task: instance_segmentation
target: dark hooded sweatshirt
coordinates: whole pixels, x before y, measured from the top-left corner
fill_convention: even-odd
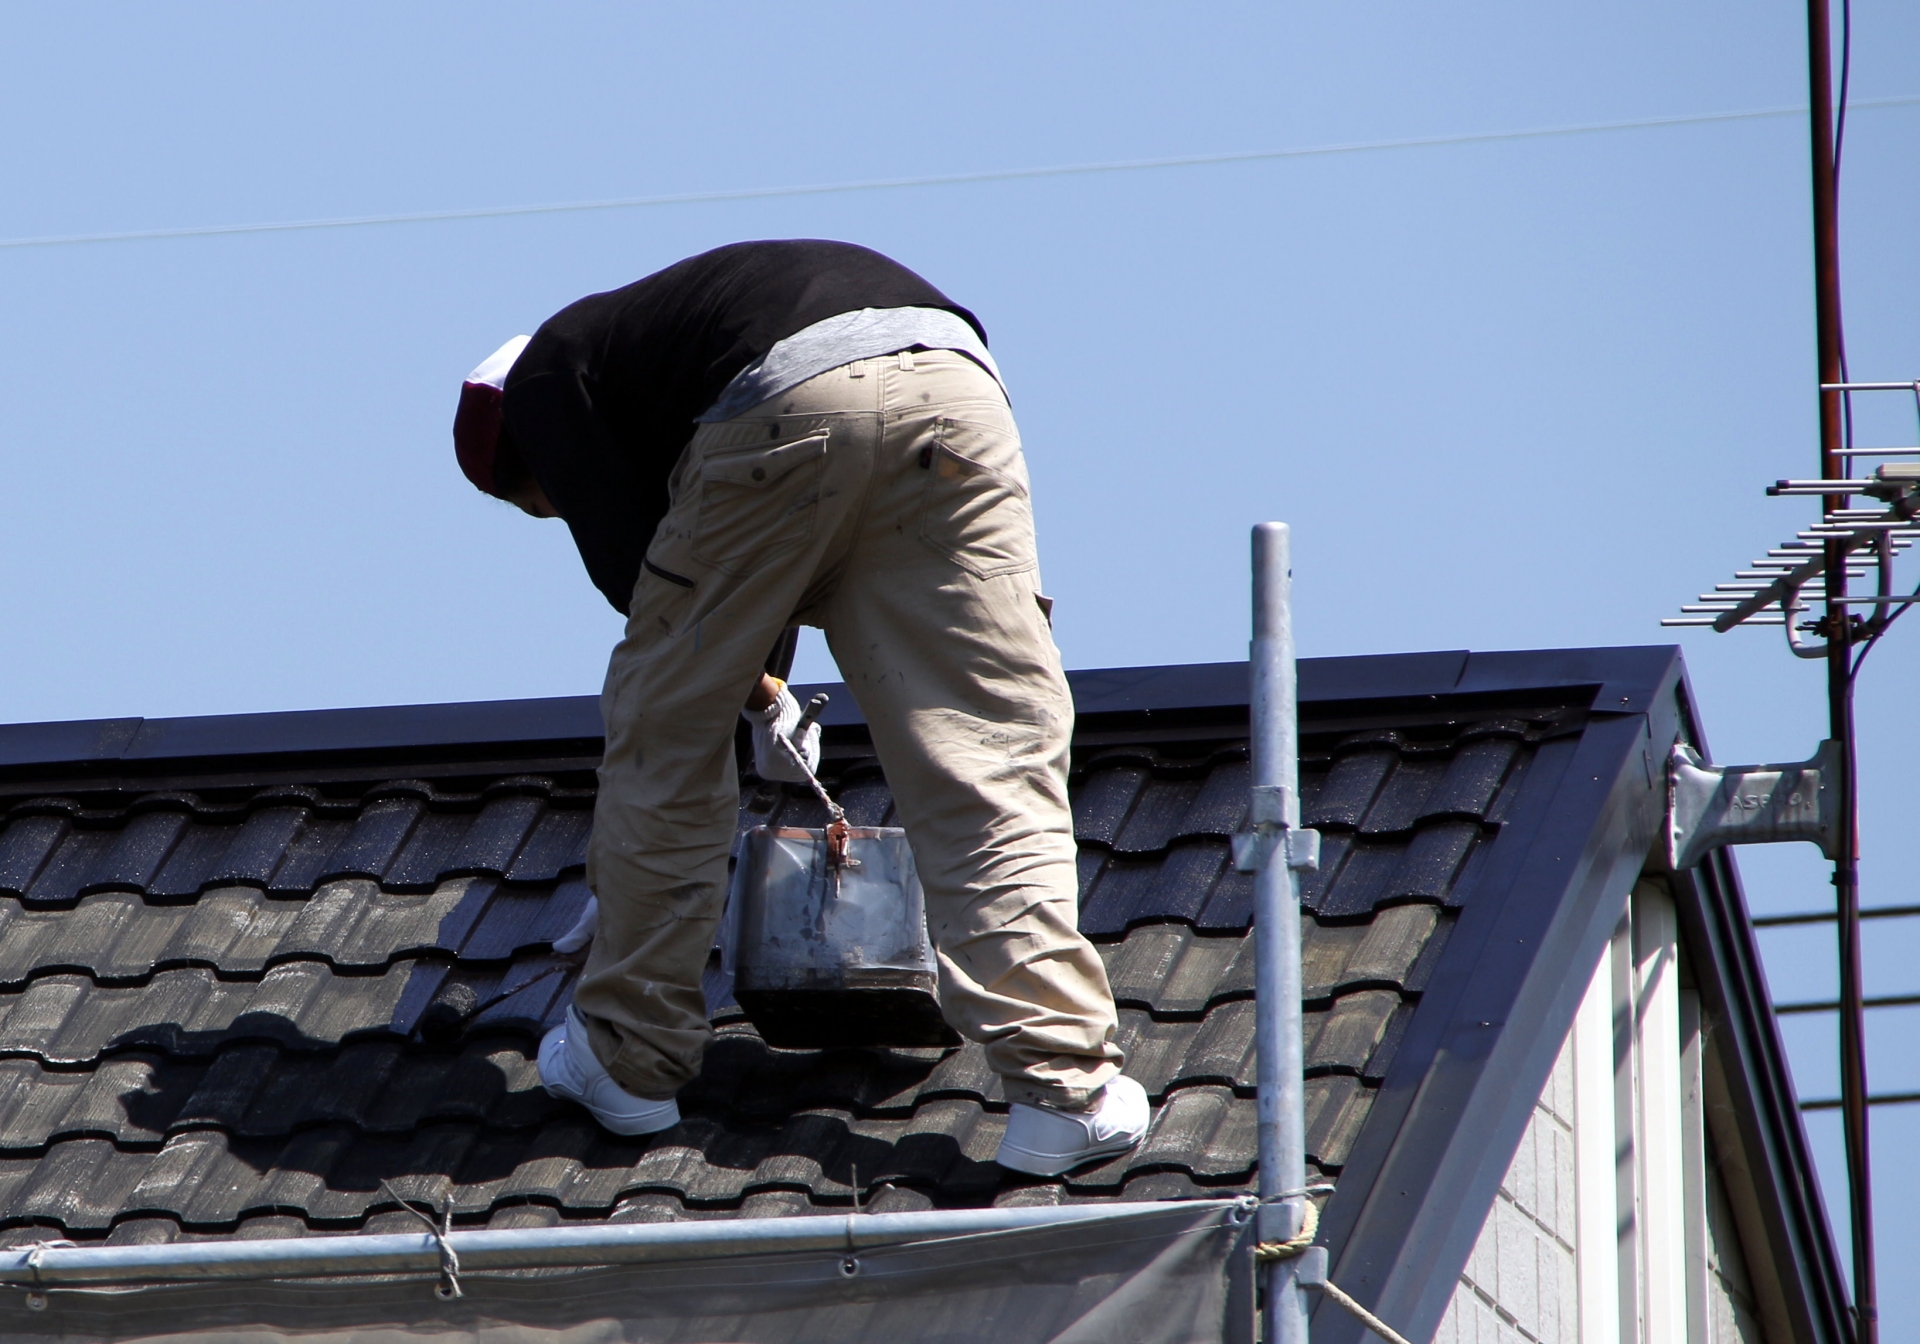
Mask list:
[[[591,579],[618,611],[626,613],[646,550],[669,506],[668,481],[699,417],[739,373],[779,341],[829,317],[866,308],[928,307],[952,311],[986,337],[977,319],[915,273],[866,247],[831,241],[800,240],[737,243],[695,256],[623,288],[583,298],[544,322],[513,366],[505,387],[504,423],[514,446],[571,531]]]

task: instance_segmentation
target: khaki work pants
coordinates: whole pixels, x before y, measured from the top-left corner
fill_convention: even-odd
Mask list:
[[[697,1074],[710,1033],[700,982],[724,899],[739,799],[733,743],[736,718],[776,639],[794,621],[821,626],[869,728],[916,858],[939,962],[941,1010],[957,1031],[982,1045],[1010,1100],[1080,1108],[1119,1070],[1115,1009],[1101,959],[1077,929],[1076,855],[1066,789],[1072,705],[1042,602],[1026,469],[1008,403],[994,379],[964,355],[936,350],[858,361],[820,375],[734,421],[700,426],[675,470],[672,508],[655,533],[602,694],[607,736],[586,875],[600,902],[599,929],[575,997],[596,1055],[625,1089],[647,1099],[669,1097]]]

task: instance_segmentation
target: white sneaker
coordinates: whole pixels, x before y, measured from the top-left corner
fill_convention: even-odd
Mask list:
[[[602,1127],[616,1134],[631,1136],[659,1132],[681,1122],[676,1099],[657,1101],[636,1097],[620,1088],[592,1053],[584,1024],[571,1006],[561,1022],[544,1035],[537,1056],[538,1073],[544,1088],[551,1096],[574,1101],[584,1107]]]
[[[1092,1160],[1128,1151],[1140,1143],[1149,1128],[1152,1113],[1144,1088],[1136,1081],[1121,1074],[1107,1084],[1093,1106],[1083,1112],[1068,1112],[1045,1106],[1013,1103],[996,1161],[1004,1167],[1038,1176],[1056,1176]]]

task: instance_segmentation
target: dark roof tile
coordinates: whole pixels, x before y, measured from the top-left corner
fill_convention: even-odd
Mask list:
[[[1424,826],[1413,834],[1392,877],[1386,895],[1393,899],[1414,898],[1443,901],[1453,889],[1455,877],[1481,833],[1480,824],[1474,821],[1448,820]]]
[[[1252,992],[1251,962],[1244,956],[1246,939],[1201,936],[1184,924],[1167,923],[1136,928],[1123,941],[1100,945],[1116,1001],[1131,1007],[1149,1008],[1159,1014],[1195,1014],[1225,995]]]
[[[1426,813],[1427,800],[1447,771],[1447,763],[1443,760],[1402,758],[1394,767],[1368,809],[1359,829],[1362,836],[1377,836],[1401,833],[1410,829],[1418,818]]]
[[[1308,1069],[1360,1073],[1372,1055],[1400,1001],[1397,992],[1382,990],[1366,990],[1339,996],[1325,1013],[1307,1013],[1305,1065]]]
[[[1115,858],[1108,861],[1081,900],[1080,927],[1091,939],[1121,935],[1136,917],[1159,878],[1160,864],[1153,860]]]
[[[1367,926],[1337,981],[1341,986],[1405,985],[1416,961],[1431,937],[1440,913],[1432,905],[1410,904],[1379,910]]]
[[[1324,1172],[1336,1172],[1344,1165],[1371,1105],[1373,1090],[1356,1077],[1344,1073],[1308,1078],[1305,1089],[1305,1111],[1306,1145],[1309,1159]]]
[[[544,798],[525,794],[508,794],[490,798],[466,828],[452,862],[440,875],[455,873],[504,876],[546,810]]]
[[[1181,825],[1198,795],[1203,781],[1197,778],[1154,779],[1150,778],[1138,795],[1124,825],[1120,828],[1113,841],[1115,852],[1137,854],[1155,853],[1165,849],[1170,840],[1181,831]]]
[[[1352,829],[1361,824],[1386,778],[1398,760],[1397,753],[1386,749],[1371,749],[1338,756],[1310,796],[1303,790],[1303,825],[1312,828],[1330,827]]]
[[[212,864],[194,890],[203,885],[255,885],[266,888],[310,821],[308,808],[298,805],[283,805],[263,808],[253,813],[237,827],[196,827],[209,837],[222,835],[228,842],[217,863]]]
[[[29,890],[49,859],[70,830],[71,824],[67,817],[50,815],[22,815],[11,819],[0,833],[0,893],[21,896]]]
[[[1229,865],[1221,874],[1207,903],[1199,915],[1197,927],[1203,930],[1217,932],[1243,932],[1251,926],[1254,877],[1235,870]]]
[[[674,1131],[633,1140],[608,1134],[539,1088],[532,1054],[567,1002],[580,961],[548,950],[589,897],[581,872],[592,797],[521,777],[383,786],[361,797],[284,788],[206,798],[151,796],[122,809],[37,802],[12,812],[0,848],[0,895],[0,1223],[122,1239],[315,1233],[410,1225],[380,1182],[431,1200],[449,1192],[467,1225],[851,1208],[854,1169],[876,1207],[1062,1202],[1159,1191],[1193,1194],[1245,1188],[1253,1176],[1251,877],[1231,871],[1226,838],[1243,823],[1248,769],[1242,742],[1121,745],[1077,761],[1073,789],[1085,929],[1097,938],[1122,1010],[1120,1037],[1159,1105],[1144,1148],[1058,1182],[1011,1176],[990,1161],[1005,1121],[1005,1095],[979,1049],[791,1051],[767,1048],[718,984],[713,1007],[726,1015]],[[1524,770],[1532,749],[1512,732],[1464,728],[1350,736],[1302,768],[1308,819],[1326,825],[1324,874],[1308,877],[1301,949],[1308,993],[1309,1129],[1314,1159],[1327,1172],[1343,1163],[1452,917],[1444,912],[1498,832],[1480,823]],[[892,799],[870,756],[829,756],[827,778],[857,822],[891,819]],[[742,823],[804,824],[824,814],[806,791],[747,784]]]
[[[1447,764],[1445,774],[1426,799],[1420,814],[1421,819],[1446,815],[1478,819],[1486,814],[1516,757],[1520,754],[1522,744],[1511,736],[1481,738],[1463,745]]]
[[[1303,919],[1302,958],[1302,996],[1307,1001],[1327,999],[1348,982],[1348,968],[1355,951],[1366,936],[1368,926],[1352,923],[1323,925],[1310,916]]]
[[[1072,794],[1075,838],[1083,844],[1095,844],[1111,847],[1119,834],[1135,801],[1151,776],[1149,770],[1136,766],[1110,766],[1088,771]]]
[[[169,808],[141,812],[131,816],[89,874],[82,890],[118,889],[145,890],[163,865],[189,823],[187,811]]]
[[[583,878],[566,879],[547,892],[531,892],[515,887],[492,889],[475,925],[456,945],[443,924],[439,946],[456,946],[463,959],[482,960],[507,957],[541,944],[549,944],[574,926],[593,894]],[[486,890],[482,882],[475,882],[475,890]]]
[[[304,895],[314,890],[324,873],[333,867],[332,857],[335,850],[343,846],[354,833],[355,825],[352,821],[316,818],[307,822],[290,841],[284,858],[276,868],[269,882],[269,892],[278,895]]]
[[[540,817],[504,875],[513,882],[552,882],[568,869],[583,865],[592,821],[592,809],[583,807],[547,808]]]
[[[1231,863],[1230,845],[1224,840],[1206,839],[1181,844],[1168,853],[1159,865],[1156,879],[1146,895],[1147,906],[1135,910],[1134,918],[1178,919],[1197,922]]]
[[[27,899],[37,903],[64,904],[72,901],[88,886],[93,873],[102,858],[110,852],[116,840],[115,832],[93,829],[77,829],[67,833],[39,871],[25,894]]]
[[[1175,840],[1200,836],[1228,837],[1244,827],[1249,804],[1250,768],[1243,749],[1219,755],[1212,761],[1197,793],[1184,816],[1180,820],[1171,838]]]
[[[350,832],[329,857],[323,877],[335,879],[353,877],[379,880],[392,866],[425,813],[425,803],[415,796],[377,798],[362,809]]]
[[[242,827],[231,825],[211,825],[194,822],[185,826],[176,844],[163,865],[144,886],[145,894],[160,902],[176,902],[195,895],[206,886],[213,871],[221,861]]]
[[[1323,843],[1320,877],[1325,885],[1308,902],[1316,914],[1329,918],[1367,914],[1394,896],[1393,880],[1399,869],[1403,855],[1402,844],[1359,840],[1344,848],[1344,853],[1334,853]]]
[[[367,874],[379,878],[384,889],[400,892],[431,891],[439,882],[442,874],[466,870],[467,865],[462,862],[461,844],[474,820],[469,814],[428,811],[419,817],[403,846],[384,870]]]

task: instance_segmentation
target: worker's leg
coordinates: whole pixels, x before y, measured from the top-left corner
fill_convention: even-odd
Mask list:
[[[788,622],[850,506],[861,497],[878,416],[856,412],[799,419],[762,414],[700,429],[675,472],[675,504],[657,532],[633,597],[626,636],[613,652],[602,701],[607,734],[586,873],[600,903],[599,926],[574,1001],[587,1023],[594,1054],[622,1088],[640,1097],[665,1099],[696,1075],[710,1032],[700,983],[723,902],[739,796],[733,746],[736,718],[770,648]]]
[[[1076,854],[1066,789],[1072,703],[1042,605],[1025,468],[1010,411],[995,381],[963,355],[935,352],[872,361],[885,384],[886,421],[876,453],[871,499],[823,619],[834,655],[863,711],[915,853],[941,963],[942,1009],[955,1028],[982,1043],[1011,1100],[1073,1108],[1084,1105],[1119,1069],[1115,1008],[1101,959],[1077,928]]]

